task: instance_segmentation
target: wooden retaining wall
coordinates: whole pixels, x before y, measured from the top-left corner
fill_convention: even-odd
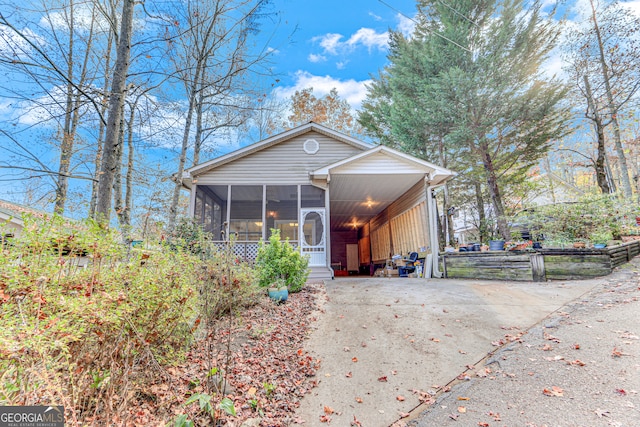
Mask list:
[[[535,252],[515,251],[504,251],[449,253],[443,254],[441,258],[441,268],[447,278],[467,278],[532,281],[584,279],[609,275],[614,268],[629,261],[640,253],[640,241],[634,241],[602,249],[540,249]]]

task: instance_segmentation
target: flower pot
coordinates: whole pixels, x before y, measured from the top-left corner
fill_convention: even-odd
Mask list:
[[[593,244],[593,246],[595,249],[602,249],[606,247],[608,245],[605,243],[597,243]]]
[[[532,248],[533,247],[535,249],[542,249],[542,243],[540,242],[533,242]]]
[[[585,248],[586,246],[585,242],[574,242],[573,245],[574,248]]]
[[[505,241],[503,240],[493,240],[489,242],[489,250],[492,251],[503,251],[504,249]]]
[[[287,301],[288,297],[288,289],[285,287],[281,288],[268,288],[268,294],[271,299],[276,302],[283,302]]]

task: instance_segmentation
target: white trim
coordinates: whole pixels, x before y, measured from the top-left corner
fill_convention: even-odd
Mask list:
[[[188,209],[188,213],[191,218],[195,218],[195,204],[197,189],[198,185],[194,185],[190,190],[190,196]]]

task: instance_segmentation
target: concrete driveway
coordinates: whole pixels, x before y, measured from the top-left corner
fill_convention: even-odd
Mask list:
[[[441,279],[376,278],[339,278],[326,282],[327,300],[306,348],[321,361],[317,388],[303,399],[296,415],[305,422],[303,426],[326,426],[321,417],[331,417],[330,425],[348,426],[356,420],[366,427],[389,426],[420,404],[420,398],[432,394],[458,377],[504,342],[516,338],[520,330],[524,331],[567,303],[576,299],[601,283],[600,279],[593,280],[540,283]]]

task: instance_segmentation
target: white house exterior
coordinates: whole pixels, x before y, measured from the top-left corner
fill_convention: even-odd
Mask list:
[[[182,179],[190,192],[189,214],[202,223],[205,230],[213,233],[215,239],[223,242],[231,233],[236,235],[236,254],[250,260],[255,257],[260,239],[268,239],[271,229],[280,229],[282,238],[287,238],[310,258],[311,277],[317,279],[333,277],[331,267],[357,269],[362,273],[372,271],[374,266],[382,265],[393,255],[416,251],[432,262],[424,269],[438,276],[436,222],[433,197],[428,197],[434,188],[443,184],[455,175],[449,170],[384,146],[372,145],[312,122],[188,169]]]

